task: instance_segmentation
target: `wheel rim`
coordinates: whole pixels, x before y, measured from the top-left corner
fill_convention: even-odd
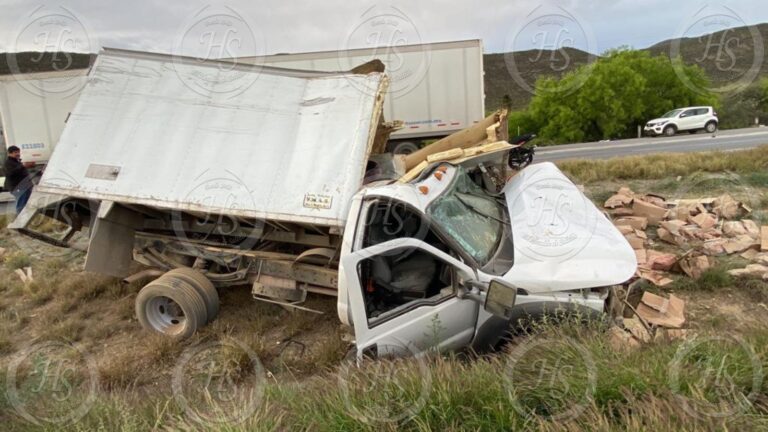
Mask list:
[[[146,306],[146,315],[150,325],[155,331],[170,335],[176,335],[183,331],[186,325],[186,317],[181,307],[169,297],[160,296],[150,299]]]
[[[710,132],[714,132],[716,130],[716,126],[713,124],[709,124],[707,127],[707,131]]]
[[[668,136],[671,136],[675,134],[675,133],[674,129],[670,127],[665,130],[665,134]]]

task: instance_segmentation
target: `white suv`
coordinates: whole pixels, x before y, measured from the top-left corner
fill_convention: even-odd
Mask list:
[[[646,135],[655,136],[661,135],[672,136],[679,132],[686,131],[693,134],[700,130],[704,130],[709,133],[713,133],[718,130],[719,120],[717,112],[711,107],[689,107],[674,110],[667,113],[660,118],[649,121],[645,127],[645,131]]]

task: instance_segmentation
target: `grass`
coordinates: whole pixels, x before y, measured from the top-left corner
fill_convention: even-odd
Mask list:
[[[731,172],[738,174],[746,174],[746,180],[752,185],[765,185],[768,180],[768,176],[765,172],[768,167],[768,146],[763,146],[755,149],[730,152],[708,152],[673,154],[661,153],[643,156],[626,157],[603,160],[569,160],[558,163],[559,167],[567,174],[581,183],[587,184],[600,181],[639,179],[661,179],[680,176],[687,176],[698,172],[715,173]]]
[[[133,300],[139,287],[79,271],[83,257],[42,259],[9,239],[7,232],[0,229],[0,245],[9,249],[0,273],[0,388],[7,389],[7,366],[13,357],[32,341],[59,340],[76,342],[93,358],[99,383],[93,404],[76,423],[34,425],[19,417],[5,390],[0,392],[0,420],[3,430],[104,431],[182,430],[269,431],[298,430],[324,431],[539,430],[551,431],[742,430],[768,430],[768,378],[755,384],[756,365],[768,371],[768,326],[762,325],[768,299],[768,281],[732,278],[726,270],[741,263],[721,259],[696,282],[683,277],[657,292],[680,291],[694,310],[699,297],[711,301],[691,314],[699,345],[660,339],[633,350],[617,350],[610,345],[603,322],[532,325],[529,335],[514,338],[504,352],[489,356],[451,355],[363,363],[359,368],[343,361],[348,348],[335,317],[335,301],[311,297],[306,305],[325,314],[292,313],[274,305],[253,302],[248,288],[221,290],[222,309],[219,318],[188,341],[175,341],[141,332],[134,317]],[[704,169],[706,158],[684,158],[667,162],[673,171],[657,177],[652,158],[582,163],[565,162],[569,175],[596,178],[588,189],[593,199],[601,203],[625,181],[637,192],[679,192],[683,176],[690,194],[718,194],[732,189],[731,177]],[[714,163],[728,166],[745,190],[768,190],[768,174],[749,170],[747,163],[762,167],[768,159],[768,147],[744,152],[722,153]],[[185,355],[203,346],[234,339],[256,354],[263,368],[258,373],[244,351],[230,348],[200,359],[191,369],[176,368]],[[172,392],[175,371],[186,371],[184,386],[191,389],[187,402],[212,416],[201,425]],[[717,308],[708,309],[717,302],[746,304],[744,311],[757,311],[749,325]],[[77,403],[88,392],[82,363],[69,382]],[[54,403],[49,393],[24,394],[45,409],[67,410],[72,406]],[[33,266],[35,281],[25,286],[13,272],[15,267]],[[645,177],[624,178],[608,175],[628,168],[633,160]],[[713,410],[734,407],[735,401],[746,401],[735,413],[720,417],[705,415]],[[750,201],[765,209],[768,198],[758,193]],[[34,380],[33,367],[22,370],[26,379]],[[718,339],[722,335],[741,339]],[[752,351],[744,351],[740,340]],[[243,422],[229,421],[242,416]]]
[[[220,419],[243,413],[244,422],[230,425],[195,423],[161,385],[142,398],[135,391],[101,390],[95,404],[76,425],[58,425],[48,430],[146,430],[151,428],[189,430],[319,430],[420,431],[443,430],[598,430],[756,430],[768,427],[768,406],[764,395],[768,388],[765,381],[753,381],[759,367],[767,368],[768,330],[755,330],[742,336],[750,352],[733,339],[699,339],[697,345],[663,342],[652,343],[638,350],[622,352],[610,348],[599,325],[588,326],[576,336],[557,327],[545,327],[521,345],[511,346],[504,354],[468,360],[457,356],[364,363],[362,368],[336,367],[302,382],[278,382],[262,379],[250,383],[264,393],[253,406],[247,398],[232,411],[220,414]],[[724,386],[709,375],[718,366],[728,385]],[[705,415],[736,407],[738,412],[721,418]],[[12,422],[8,430],[32,430],[22,423]],[[237,355],[234,363],[243,369],[243,359]],[[735,405],[739,399],[748,401],[743,406]]]

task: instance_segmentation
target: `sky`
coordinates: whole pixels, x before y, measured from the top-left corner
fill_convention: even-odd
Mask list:
[[[303,1],[228,0],[219,2],[159,0],[108,1],[78,0],[47,2],[0,0],[0,51],[53,50],[96,52],[102,47],[120,48],[213,58],[246,56],[293,52],[307,52],[398,44],[408,44],[482,38],[486,53],[569,46],[597,54],[621,46],[644,48],[666,39],[695,36],[732,27],[768,22],[768,11],[763,0],[731,0],[718,3],[694,0],[663,1],[659,0],[508,0],[460,1],[454,0],[395,2],[325,0]]]

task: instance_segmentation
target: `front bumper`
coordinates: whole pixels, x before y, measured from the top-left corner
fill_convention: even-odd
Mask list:
[[[645,134],[654,136],[662,134],[664,129],[664,125],[656,125],[652,126],[646,125],[644,129]]]

